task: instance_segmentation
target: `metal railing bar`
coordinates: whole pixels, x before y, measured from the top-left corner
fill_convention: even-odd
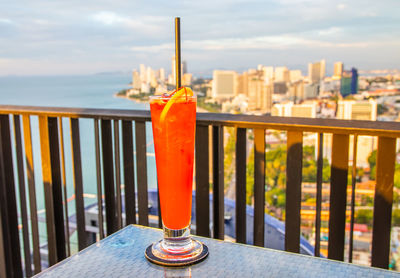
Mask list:
[[[394,177],[396,157],[396,139],[391,138],[379,137],[378,140],[378,147],[376,165],[376,180],[374,204],[373,221],[372,248],[371,265],[374,267],[378,267],[387,269],[389,266],[390,245],[391,237],[390,238],[392,214],[393,196]]]
[[[205,125],[220,125],[247,128],[258,128],[310,132],[344,134],[352,134],[393,137],[400,137],[400,124],[397,122],[388,122],[356,120],[345,120],[333,119],[313,118],[285,117],[250,115],[238,114],[238,115],[219,113],[197,113],[197,123]],[[103,119],[109,119],[151,121],[150,111],[141,110],[105,109],[79,108],[47,107],[26,106],[4,105],[0,105],[0,114],[44,115],[50,117],[92,118]]]
[[[143,121],[135,121],[135,132],[136,154],[137,177],[138,193],[138,205],[139,217],[138,221],[140,225],[149,226],[148,213],[148,194],[147,171],[147,158],[146,151],[147,153],[146,136],[146,123]]]
[[[224,155],[223,132],[223,126],[213,126],[213,237],[219,239],[224,240]]]
[[[22,115],[23,125],[24,140],[25,150],[25,158],[27,170],[27,176],[29,195],[30,214],[31,222],[32,240],[34,271],[35,275],[41,271],[41,264],[40,247],[38,226],[38,222],[37,211],[35,182],[34,167],[33,155],[31,130],[30,117],[29,115]]]
[[[50,161],[51,187],[50,191],[52,195],[53,206],[54,212],[54,220],[56,241],[57,261],[60,261],[66,258],[66,248],[64,220],[63,197],[61,174],[60,158],[59,137],[58,125],[57,118],[50,117],[46,120],[48,120],[48,136],[50,156]]]
[[[21,130],[20,115],[13,115],[14,125],[14,136],[16,155],[17,165],[19,192],[20,209],[21,213],[22,227],[23,240],[24,252],[24,257],[25,273],[28,278],[34,275],[32,275],[30,247],[29,234],[29,230],[27,210],[26,196],[25,183],[25,173],[22,153],[23,153],[22,147]]]
[[[114,178],[113,161],[112,131],[111,130],[111,121],[102,119],[101,122],[102,146],[103,164],[103,174],[105,197],[106,222],[107,232],[107,236],[117,231],[116,215],[115,198]]]
[[[287,154],[286,177],[286,206],[285,229],[285,250],[291,252],[300,253],[300,232],[301,216],[300,212],[301,208],[301,192],[302,176],[303,142],[303,133],[290,131],[287,135]]]
[[[132,224],[136,224],[136,207],[135,184],[135,175],[133,153],[133,140],[132,121],[122,121],[122,154],[124,163],[123,165],[124,173],[125,195],[125,205],[126,225]]]
[[[350,225],[349,244],[349,262],[352,263],[353,253],[353,242],[354,224],[355,202],[356,179],[357,177],[357,148],[358,136],[354,134],[353,143],[353,149],[352,170],[352,186],[351,197],[351,201],[350,208],[351,206],[350,219]]]
[[[13,165],[12,149],[10,129],[10,120],[9,115],[1,115],[0,118],[0,211],[2,239],[2,244],[5,249],[6,254],[5,259],[5,271],[9,277],[22,277],[23,273],[21,263],[20,244],[18,228],[18,217]]]
[[[254,129],[254,245],[264,247],[265,241],[265,216],[264,218],[265,212],[265,129]]]
[[[209,193],[210,189],[209,176],[209,127],[205,126],[197,125],[196,130],[196,138],[195,142],[196,146],[195,156],[196,186],[196,235],[203,236],[210,237],[210,210]]]
[[[118,119],[113,121],[114,133],[114,155],[115,171],[115,175],[116,197],[116,209],[117,225],[117,229],[121,229],[122,227],[122,213],[121,192],[121,184],[120,163],[120,148],[119,123]]]
[[[236,242],[241,243],[246,243],[246,179],[246,158],[247,160],[246,151],[246,129],[238,128],[236,131],[236,154],[235,158],[236,164],[236,190],[235,194],[236,202]]]
[[[72,161],[73,177],[75,193],[75,201],[76,215],[78,238],[78,247],[79,251],[87,247],[88,245],[88,235],[85,228],[86,223],[85,218],[85,207],[83,195],[83,189],[82,166],[80,140],[79,119],[70,118],[70,125],[71,147]]]
[[[95,118],[94,123],[95,146],[96,174],[97,195],[98,217],[99,238],[102,239],[104,238],[104,228],[103,213],[102,190],[101,169],[100,151],[99,128],[99,120]]]
[[[125,205],[126,225],[132,224],[136,224],[136,201],[135,190],[134,167],[134,163],[133,136],[132,121],[122,121],[122,133],[123,155],[124,184],[125,186],[124,190],[125,194]]]
[[[44,189],[46,218],[48,250],[48,259],[49,265],[53,265],[58,262],[57,257],[57,253],[54,216],[52,185],[51,168],[50,155],[49,136],[47,116],[39,116],[39,125],[40,141],[41,149],[42,173]]]
[[[332,142],[332,153],[331,176],[330,199],[329,235],[328,250],[328,258],[343,261],[344,257],[345,231],[345,219],[346,215],[347,193],[348,171],[349,135],[344,135],[334,134]]]
[[[67,248],[67,256],[71,255],[70,237],[69,230],[69,221],[68,204],[67,197],[68,199],[66,181],[65,159],[64,143],[63,128],[62,118],[60,117],[58,118],[59,128],[60,144],[61,166],[62,179],[63,197],[64,207],[65,229],[65,233]]]
[[[316,257],[320,257],[320,240],[321,234],[320,236],[321,228],[321,213],[322,193],[323,171],[323,140],[324,136],[323,133],[319,133],[318,136],[318,143],[317,160],[317,164],[316,187],[316,207],[315,230],[315,241],[314,254]]]

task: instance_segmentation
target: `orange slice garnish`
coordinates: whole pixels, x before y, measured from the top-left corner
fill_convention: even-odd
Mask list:
[[[172,96],[168,101],[163,110],[160,116],[160,122],[164,122],[168,112],[172,106],[178,99],[180,97],[184,95],[189,96],[193,96],[193,92],[190,88],[184,87],[178,90],[178,91],[171,94]]]

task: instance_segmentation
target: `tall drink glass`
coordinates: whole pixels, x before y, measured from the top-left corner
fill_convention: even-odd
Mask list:
[[[187,262],[201,255],[203,251],[203,245],[190,237],[190,227],[192,200],[192,190],[195,137],[196,115],[196,96],[185,94],[173,97],[167,96],[155,96],[150,98],[150,105],[155,152],[159,193],[164,236],[162,240],[152,245],[151,253],[162,262],[167,265],[171,262],[174,264]]]

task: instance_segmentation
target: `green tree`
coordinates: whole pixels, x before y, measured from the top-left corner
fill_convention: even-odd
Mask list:
[[[315,159],[315,147],[313,146],[304,146],[303,149],[303,171],[302,169],[303,179],[302,177],[303,182],[316,182],[317,168],[317,162]],[[323,167],[322,176],[323,182],[329,182],[330,176],[330,170],[329,161],[325,158],[323,158]]]
[[[316,162],[314,158],[315,156],[315,150],[314,146],[304,146],[303,149],[303,166],[302,173],[303,179],[302,177],[303,182],[315,182],[316,180],[316,173],[317,171]]]
[[[394,182],[394,186],[399,189],[400,189],[400,164],[396,164],[395,167]]]
[[[359,209],[361,210],[356,210],[355,215],[355,219],[356,223],[363,224],[372,225],[373,215],[373,210],[371,209]]]
[[[392,213],[392,226],[400,226],[400,209],[394,209]]]
[[[377,114],[380,115],[381,115],[388,111],[388,108],[383,104],[378,104],[377,107]]]
[[[248,161],[246,171],[246,202],[248,205],[252,205],[252,199],[254,191],[254,150],[253,148],[250,152],[248,159]]]
[[[276,149],[266,152],[265,157],[266,162],[265,173],[266,184],[270,187],[278,186],[279,187],[284,188],[286,181],[286,147],[283,145],[279,145]]]
[[[283,188],[275,187],[266,192],[266,203],[275,207],[284,209],[285,207],[286,202],[285,191]]]
[[[370,178],[371,180],[375,180],[376,168],[376,159],[377,151],[375,150],[373,151],[372,151],[368,158],[368,162],[370,167]]]
[[[233,128],[227,128],[226,130],[228,131],[229,135],[226,142],[224,150],[224,170],[225,180],[224,189],[227,189],[233,177],[234,171],[235,150],[235,129]]]

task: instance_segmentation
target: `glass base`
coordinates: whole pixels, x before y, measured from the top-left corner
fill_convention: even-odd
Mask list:
[[[185,261],[196,258],[201,255],[203,249],[203,245],[198,241],[193,239],[189,239],[189,243],[184,246],[178,243],[171,245],[166,244],[164,240],[157,242],[152,245],[152,252],[154,256],[158,258],[163,260],[176,262]]]
[[[163,230],[164,234],[164,238],[158,242],[153,245],[152,249],[152,253],[157,257],[164,260],[178,261],[185,260],[196,257],[201,254],[203,247],[201,243],[195,240],[190,237],[190,225],[184,228],[176,230],[172,229],[169,229],[164,226]]]
[[[191,238],[189,226],[179,230],[172,230],[164,227],[164,238],[148,247],[145,253],[146,257],[147,258],[154,263],[169,266],[179,266],[192,264],[203,260],[208,254],[208,248],[200,242]]]

